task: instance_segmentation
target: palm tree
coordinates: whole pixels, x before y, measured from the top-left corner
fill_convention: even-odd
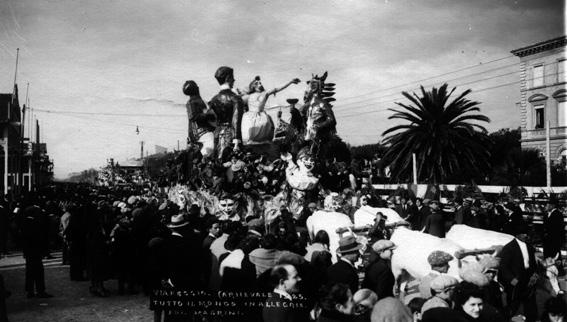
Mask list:
[[[403,120],[410,123],[393,126],[381,135],[387,136],[383,141],[387,148],[383,161],[385,166],[389,166],[392,180],[399,182],[410,179],[412,175],[412,153],[416,154],[418,173],[418,180],[436,184],[445,182],[449,177],[468,178],[474,177],[488,169],[488,140],[486,134],[486,129],[481,125],[474,122],[491,122],[488,117],[472,112],[479,112],[479,102],[469,100],[464,97],[472,91],[467,89],[449,104],[449,99],[455,90],[447,91],[448,84],[444,84],[438,89],[434,87],[428,92],[421,86],[421,97],[416,94],[411,95],[406,92],[401,92],[412,104],[395,103],[404,109],[388,109],[396,113],[388,118]]]

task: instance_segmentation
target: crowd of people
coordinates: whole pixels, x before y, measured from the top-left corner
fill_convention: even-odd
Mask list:
[[[313,212],[331,207],[322,200],[308,205],[299,217],[283,208],[278,217],[267,224],[261,201],[251,207],[238,207],[223,188],[219,193],[224,212],[239,213],[240,220],[232,220],[232,215],[222,220],[218,213],[209,213],[206,207],[190,204],[182,208],[173,202],[158,187],[134,188],[119,188],[80,186],[68,186],[54,193],[41,195],[31,194],[20,201],[4,205],[4,213],[17,246],[23,249],[26,262],[26,291],[28,297],[52,297],[46,290],[42,261],[55,248],[62,247],[64,264],[69,264],[70,281],[91,280],[90,291],[95,296],[108,296],[112,293],[119,294],[150,293],[152,289],[167,287],[210,290],[258,290],[277,293],[282,301],[292,301],[291,294],[300,292],[308,300],[309,310],[263,310],[264,321],[386,321],[392,315],[400,320],[447,321],[449,317],[491,321],[505,321],[521,311],[531,320],[565,314],[564,293],[551,287],[547,302],[537,312],[532,276],[539,264],[535,262],[534,251],[526,235],[527,224],[519,207],[509,202],[487,208],[478,200],[465,199],[449,212],[442,210],[440,202],[396,196],[382,199],[369,185],[353,192],[348,187],[342,191],[342,204],[332,209],[351,216],[361,204],[393,209],[409,222],[411,228],[440,237],[455,223],[499,231],[515,235],[519,248],[504,246],[499,262],[484,263],[485,277],[463,275],[461,282],[445,273],[452,255],[439,251],[429,256],[432,273],[414,284],[400,288],[391,271],[389,260],[397,247],[388,239],[388,230],[378,218],[376,225],[368,231],[369,243],[365,254],[361,253],[362,246],[354,236],[343,236],[336,251],[338,259],[333,264],[328,233],[319,230],[311,239],[305,228],[305,221]],[[544,252],[547,258],[555,257],[564,245],[564,239],[554,234],[562,224],[549,222],[558,213],[563,218],[555,202],[547,207],[549,220],[545,221]],[[117,279],[117,292],[110,292],[105,281]],[[527,269],[517,269],[524,266],[522,258],[529,258]],[[244,166],[252,167],[255,163],[251,158]],[[502,293],[507,294],[507,302],[502,301]],[[524,246],[530,256],[524,257]]]

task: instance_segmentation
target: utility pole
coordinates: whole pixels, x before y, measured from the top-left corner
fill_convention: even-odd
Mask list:
[[[144,141],[140,141],[141,147],[140,155],[140,159],[142,159],[143,161],[144,155]]]
[[[548,190],[548,193],[550,193],[551,187],[551,166],[550,145],[550,121],[548,120],[546,124],[546,186]]]
[[[412,161],[413,179],[413,184],[417,185],[418,181],[417,172],[416,155],[415,153],[412,153]]]

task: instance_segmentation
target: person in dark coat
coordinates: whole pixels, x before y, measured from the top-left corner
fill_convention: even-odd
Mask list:
[[[362,248],[362,244],[358,243],[354,236],[347,236],[339,239],[339,246],[336,252],[338,257],[339,257],[336,263],[330,266],[327,271],[328,283],[343,283],[349,286],[352,294],[354,294],[359,288],[359,280],[357,271],[354,265],[354,263],[359,260],[360,254],[359,250]]]
[[[464,223],[464,224],[474,228],[485,229],[486,225],[485,215],[481,208],[475,206],[470,209],[470,213],[467,219]]]
[[[222,277],[221,286],[221,290],[238,291],[244,291],[249,290],[253,287],[256,280],[256,268],[254,264],[250,262],[249,254],[253,250],[259,247],[259,239],[252,237],[244,237],[239,243],[237,247],[221,260],[220,269],[220,273]],[[230,241],[230,236],[228,241]]]
[[[522,210],[518,206],[511,202],[507,202],[504,206],[504,208],[507,214],[506,219],[503,225],[503,232],[507,234],[514,235],[518,229],[526,225],[526,223],[523,217]]]
[[[69,219],[69,224],[67,230],[68,232],[66,236],[69,247],[70,281],[83,281],[87,278],[85,277],[86,263],[86,254],[87,244],[86,237],[87,233],[86,213],[85,215],[86,209],[84,205],[74,205],[70,211],[71,215]]]
[[[8,231],[9,225],[9,208],[3,197],[0,201],[0,258],[1,258],[8,253],[7,248]]]
[[[393,290],[395,282],[395,278],[392,272],[390,260],[392,256],[392,252],[396,247],[394,243],[389,240],[380,240],[373,244],[370,256],[370,262],[366,270],[364,279],[362,283],[362,288],[366,288],[375,292],[378,297],[378,300],[394,295]]]
[[[23,244],[23,251],[25,259],[25,288],[28,298],[34,297],[48,298],[53,296],[45,292],[45,286],[44,269],[42,261],[47,249],[47,245],[44,240],[37,237],[44,235],[45,226],[43,226],[43,210],[38,206],[37,199],[33,195],[30,199],[30,205],[24,209],[23,214],[22,230]]]
[[[174,287],[184,289],[201,289],[205,286],[204,273],[202,268],[203,258],[200,245],[185,215],[182,213],[172,217],[168,226],[171,230],[171,234],[167,243],[167,276]]]
[[[112,256],[112,260],[118,280],[118,294],[121,295],[125,293],[125,286],[127,286],[130,294],[135,293],[135,288],[133,275],[134,265],[134,260],[132,250],[134,246],[131,231],[131,226],[130,219],[126,216],[121,216],[110,234],[111,240]]]
[[[109,295],[109,291],[105,289],[103,284],[109,274],[109,267],[110,261],[109,257],[108,240],[107,234],[103,226],[102,219],[102,214],[99,208],[94,208],[96,205],[92,205],[88,215],[87,246],[87,259],[91,280],[91,285],[89,289],[92,294],[96,296],[105,297]]]
[[[565,247],[565,224],[563,215],[558,208],[558,201],[551,197],[546,207],[547,212],[544,216],[543,225],[543,239],[544,257],[546,258],[550,257],[553,258],[561,251],[561,247]]]
[[[329,284],[321,288],[318,305],[321,310],[317,319],[318,322],[339,322],[354,321],[355,315],[355,304],[352,292],[348,285],[341,283]]]
[[[413,199],[408,199],[406,205],[407,208],[406,212],[406,216],[405,220],[409,222],[411,226],[411,229],[416,230],[418,230],[421,223],[419,213],[419,211]]]
[[[535,251],[533,247],[528,243],[527,236],[528,229],[527,225],[516,227],[516,238],[504,246],[499,254],[501,259],[499,275],[498,279],[502,284],[507,295],[507,303],[508,313],[510,317],[516,315],[521,306],[523,306],[523,312],[528,321],[535,321],[537,317],[537,308],[535,298],[535,292],[534,288],[537,281]]]
[[[7,312],[6,307],[6,302],[5,304],[6,299],[12,294],[10,292],[6,290],[3,277],[0,273],[0,322],[8,322]]]
[[[415,220],[418,224],[416,228],[416,230],[421,230],[425,227],[426,221],[429,216],[431,212],[429,207],[428,206],[424,204],[424,202],[421,198],[417,198],[416,200],[416,204],[418,211],[418,219]]]
[[[273,290],[269,295],[262,310],[263,321],[268,322],[285,322],[308,321],[308,315],[306,311],[295,307],[299,303],[295,303],[292,295],[299,292],[298,286],[301,279],[296,268],[292,265],[286,264],[284,265],[277,265],[270,270],[270,281],[273,286]]]
[[[445,220],[439,208],[439,202],[434,200],[430,202],[431,213],[426,219],[425,223],[424,232],[441,238],[445,238]]]

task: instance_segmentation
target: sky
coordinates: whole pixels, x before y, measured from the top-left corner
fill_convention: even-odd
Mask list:
[[[329,71],[328,82],[337,83],[334,110],[337,118],[339,135],[351,145],[378,143],[384,131],[395,123],[389,119],[396,102],[405,102],[401,91],[418,91],[421,84],[427,89],[447,82],[458,93],[471,88],[470,98],[480,102],[481,111],[490,118],[489,131],[519,127],[520,119],[516,104],[519,100],[519,58],[511,55],[510,51],[565,34],[565,9],[563,0],[432,0],[408,1],[386,0],[237,1],[151,0],[1,0],[0,5],[0,93],[12,92],[16,57],[16,48],[20,48],[17,80],[22,104],[28,99],[35,118],[40,121],[42,142],[47,142],[48,152],[54,162],[55,177],[62,180],[70,173],[103,166],[109,157],[119,161],[140,155],[140,142],[144,140],[145,150],[153,154],[155,144],[172,148],[185,147],[187,133],[186,98],[180,89],[186,80],[194,80],[199,84],[202,98],[207,101],[219,91],[214,75],[217,68],[224,65],[234,67],[237,88],[246,88],[255,75],[260,75],[266,88],[281,86],[296,77],[304,81],[269,99],[268,106],[286,105],[286,98],[302,98],[310,75]]]

